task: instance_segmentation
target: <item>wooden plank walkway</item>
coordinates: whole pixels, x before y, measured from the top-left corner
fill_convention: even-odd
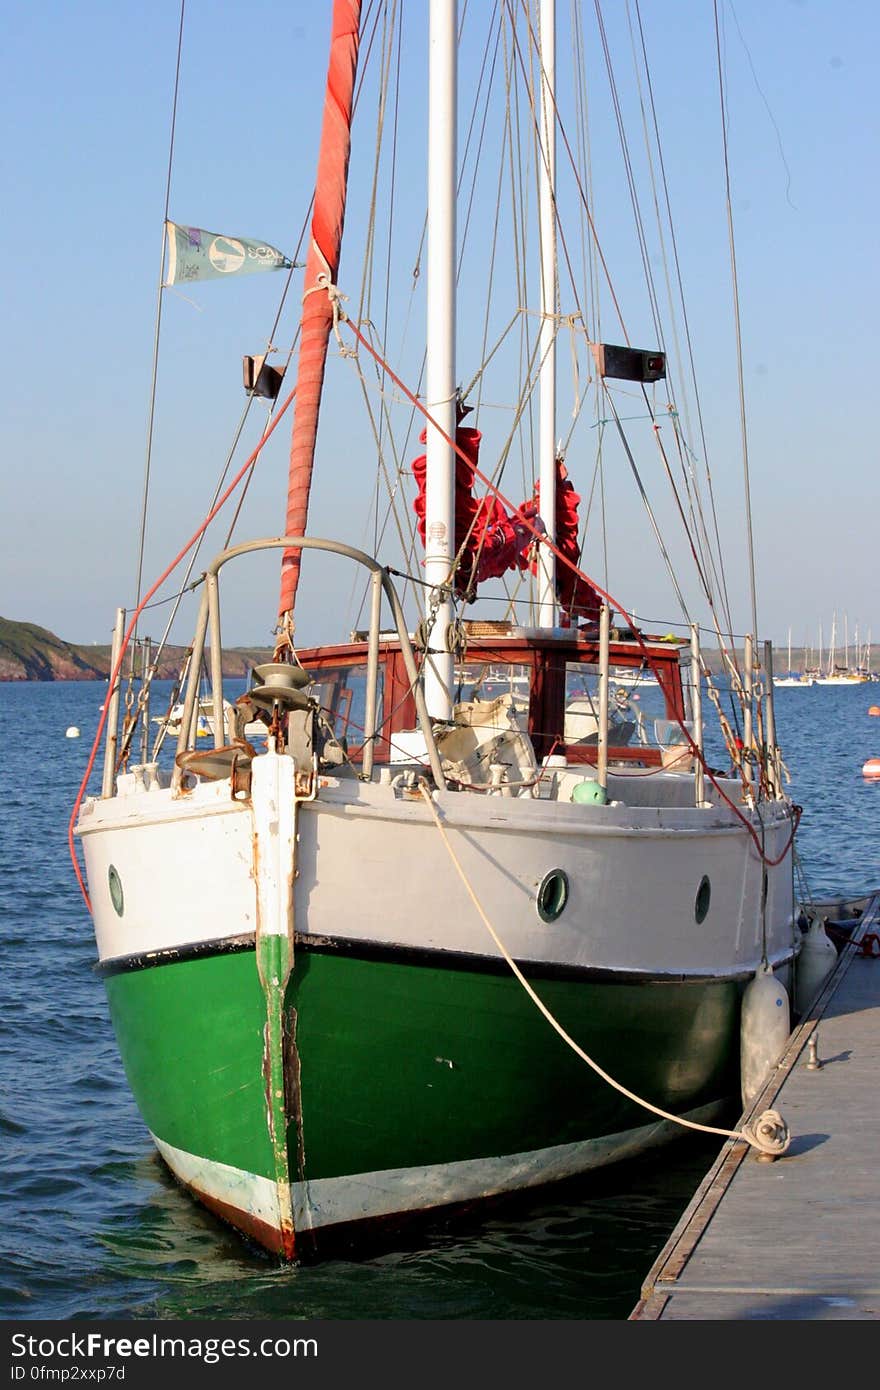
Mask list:
[[[770,1107],[780,1112],[792,1134],[788,1151],[776,1161],[762,1161],[744,1141],[727,1141],[644,1282],[641,1298],[627,1320],[799,1320],[880,1318],[880,959],[864,953],[879,948],[880,892],[866,899],[862,916],[834,969],[793,1034],[783,1055],[761,1093],[736,1127]]]

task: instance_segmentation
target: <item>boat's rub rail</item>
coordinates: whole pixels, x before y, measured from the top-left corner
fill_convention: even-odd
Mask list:
[[[472,952],[437,946],[409,946],[399,942],[354,937],[296,932],[295,952],[344,956],[366,961],[387,961],[418,968],[436,969],[441,959],[444,970],[505,976],[511,972],[507,962],[496,953]],[[724,984],[737,984],[749,981],[754,975],[754,966],[733,968],[720,977],[718,970],[683,972],[656,968],[639,970],[544,959],[519,957],[518,962],[531,978],[550,980],[589,980],[614,982],[623,985],[684,985],[698,987],[721,980]],[[93,970],[103,978],[183,963],[197,959],[256,951],[256,935],[252,932],[237,936],[211,939],[122,956],[108,957],[94,963]],[[773,968],[778,971],[790,962],[791,952],[773,959]]]

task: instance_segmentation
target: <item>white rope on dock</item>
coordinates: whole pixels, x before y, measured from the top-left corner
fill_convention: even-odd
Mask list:
[[[635,1094],[614,1079],[574,1041],[539,997],[513,959],[490,922],[456,854],[443,825],[431,792],[424,779],[419,780],[419,789],[438,829],[453,863],[481,919],[510,969],[532,1001],[567,1045],[605,1081],[624,1096],[662,1119],[702,1132],[745,1141],[765,1156],[776,1158],[787,1150],[790,1142],[788,1127],[779,1113],[774,1110],[766,1110],[750,1124],[744,1124],[741,1130],[733,1130],[701,1124],[663,1110]]]

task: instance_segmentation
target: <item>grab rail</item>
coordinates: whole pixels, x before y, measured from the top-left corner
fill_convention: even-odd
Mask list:
[[[222,684],[222,648],[220,632],[219,570],[231,560],[250,553],[275,548],[313,549],[343,556],[365,567],[371,574],[370,628],[368,636],[367,697],[361,778],[366,780],[371,776],[377,727],[381,596],[383,592],[388,600],[401,646],[401,652],[414,697],[418,721],[424,735],[431,772],[438,787],[446,787],[446,782],[425,701],[424,691],[399,598],[387,572],[374,558],[341,542],[302,536],[281,536],[247,542],[225,550],[215,557],[205,573],[205,589],[200,606],[177,746],[177,753],[187,751],[199,687],[199,677],[207,639],[209,635],[215,746],[220,747],[225,736]],[[178,787],[183,773],[176,763],[171,786]]]

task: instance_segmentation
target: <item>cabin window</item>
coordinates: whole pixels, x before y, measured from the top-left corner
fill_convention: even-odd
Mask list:
[[[585,663],[566,663],[564,742],[568,745],[597,745],[599,722],[599,673],[597,665]],[[609,679],[608,716],[609,724],[608,739],[610,746],[623,747],[640,740],[640,730],[644,727],[640,709],[633,698],[637,692],[621,678]],[[629,672],[632,679],[637,677],[637,672]]]
[[[669,718],[666,694],[653,673],[637,667],[612,666],[609,673],[608,706],[608,742],[610,748],[632,749],[633,755],[650,750],[653,761],[668,743],[683,739],[679,722]],[[564,742],[571,749],[597,747],[599,719],[599,669],[597,664],[568,662],[566,668]]]
[[[362,746],[365,734],[368,670],[366,664],[324,668],[316,672],[310,693],[318,699],[323,717],[330,726],[336,739],[340,741],[344,740],[349,753]],[[377,725],[381,727],[383,716],[383,692],[380,672],[377,718]]]
[[[457,688],[456,697],[461,702],[476,700],[491,701],[508,694],[513,695],[515,704],[527,712],[529,703],[531,674],[531,666],[521,663],[471,662],[456,669]]]

